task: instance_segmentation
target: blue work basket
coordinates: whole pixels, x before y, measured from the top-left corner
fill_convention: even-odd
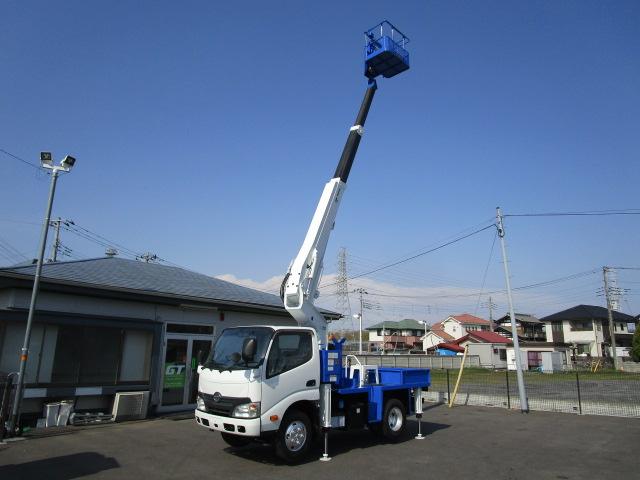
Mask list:
[[[409,69],[409,54],[405,47],[410,40],[389,22],[386,20],[365,32],[365,76],[372,79],[380,75],[386,78],[392,77],[404,71]]]

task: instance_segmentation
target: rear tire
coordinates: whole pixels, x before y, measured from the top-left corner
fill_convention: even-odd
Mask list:
[[[229,434],[227,433],[221,432],[221,435],[224,441],[230,446],[236,448],[242,447],[251,443],[251,438],[247,437]]]
[[[297,463],[304,459],[310,447],[312,439],[312,428],[310,420],[306,414],[297,410],[286,413],[283,419],[275,439],[275,451],[277,456],[289,464]]]
[[[389,399],[385,404],[382,421],[380,424],[380,432],[383,437],[392,442],[398,441],[406,432],[406,409],[403,403],[397,399]]]

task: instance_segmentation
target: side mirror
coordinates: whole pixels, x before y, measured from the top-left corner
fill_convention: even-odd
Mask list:
[[[242,355],[242,359],[245,363],[253,360],[257,349],[257,342],[256,338],[247,338],[243,340]]]

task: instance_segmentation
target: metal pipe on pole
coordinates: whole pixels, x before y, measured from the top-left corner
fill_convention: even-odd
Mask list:
[[[529,412],[529,408],[524,381],[522,366],[522,360],[520,350],[511,289],[507,255],[504,237],[505,233],[503,221],[503,216],[500,207],[497,207],[497,212],[496,217],[497,221],[496,225],[498,230],[498,235],[500,239],[503,259],[504,272],[509,306],[509,310],[515,358],[518,388],[520,401],[521,410],[524,414]]]
[[[53,202],[58,176],[60,172],[69,172],[75,163],[75,158],[68,156],[65,157],[59,166],[54,166],[50,152],[41,152],[41,161],[43,168],[51,170],[51,181],[46,211],[41,233],[39,249],[33,288],[30,303],[24,340],[20,356],[20,365],[18,375],[18,379],[12,407],[12,412],[9,424],[9,431],[11,435],[14,435],[19,422],[20,408],[24,391],[25,376],[32,328],[39,289],[42,269]]]
[[[608,313],[608,318],[610,339],[611,349],[611,354],[615,370],[618,370],[618,362],[616,349],[615,330],[614,325],[612,304],[610,296],[610,291],[608,281],[608,275],[609,267],[604,266],[603,269],[604,287]]]

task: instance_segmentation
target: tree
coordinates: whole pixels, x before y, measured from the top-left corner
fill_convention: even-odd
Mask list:
[[[635,332],[633,336],[631,353],[632,357],[635,362],[640,362],[640,320],[636,325]]]

